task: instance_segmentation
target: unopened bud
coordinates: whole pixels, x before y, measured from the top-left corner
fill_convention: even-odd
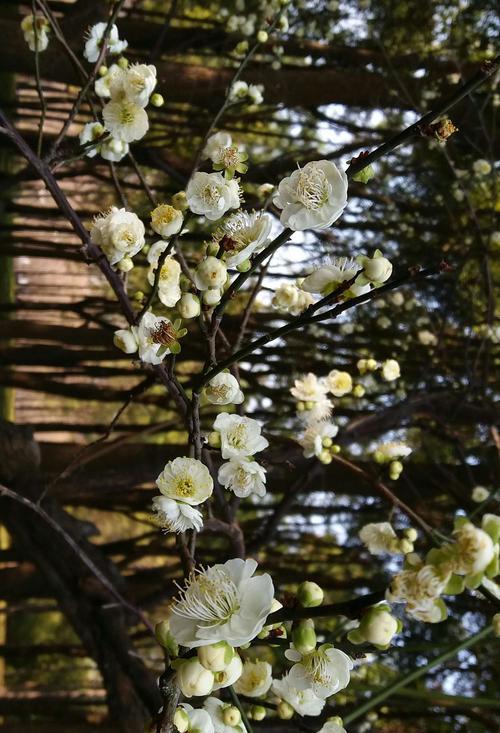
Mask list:
[[[151,104],[156,107],[160,107],[164,105],[164,98],[161,94],[157,93],[155,93],[151,96],[150,100]]]
[[[257,40],[259,43],[263,43],[267,42],[268,38],[269,37],[267,32],[263,30],[259,30],[257,34]]]
[[[265,719],[266,715],[266,710],[263,706],[259,706],[257,705],[252,707],[250,711],[250,718],[256,721],[261,721]]]
[[[206,646],[199,647],[198,652],[198,658],[203,667],[214,672],[221,672],[226,669],[234,657],[234,648],[224,641],[220,641]]]
[[[292,718],[294,714],[294,710],[291,705],[284,701],[281,701],[278,705],[276,710],[279,718],[283,720],[288,720]]]
[[[221,447],[221,440],[220,433],[217,431],[213,431],[209,433],[208,438],[208,442],[211,447],[217,449]]]
[[[108,73],[108,67],[105,65],[101,65],[99,68],[98,72],[99,76],[103,77],[104,76]]]
[[[407,539],[411,542],[415,542],[416,541],[418,537],[418,533],[416,529],[414,528],[409,528],[404,531],[404,535],[406,539]]]
[[[307,654],[313,651],[316,647],[317,640],[315,630],[314,623],[311,619],[307,619],[294,626],[292,633],[292,639],[294,646],[300,654]]]
[[[222,715],[225,724],[231,727],[235,727],[239,725],[241,721],[241,714],[237,707],[233,706],[228,706],[230,707],[225,708]]]
[[[126,69],[127,68],[129,64],[128,60],[124,57],[120,57],[117,62],[118,66],[122,69]]]
[[[299,585],[297,592],[297,597],[300,604],[304,607],[315,607],[321,605],[324,599],[324,594],[322,588],[317,583],[310,581],[305,581]]]
[[[364,387],[360,384],[358,384],[354,386],[353,390],[353,394],[356,398],[360,398],[364,396],[366,391]]]
[[[134,265],[133,260],[129,257],[124,257],[117,265],[117,269],[118,269],[123,272],[128,272],[133,269]]]

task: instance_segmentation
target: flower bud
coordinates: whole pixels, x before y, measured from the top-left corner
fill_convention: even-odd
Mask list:
[[[375,359],[371,358],[370,358],[366,360],[366,369],[369,371],[374,371],[377,367],[377,363]]]
[[[127,68],[129,64],[128,60],[124,57],[120,57],[117,62],[118,66],[122,69],[126,69]]]
[[[291,705],[284,701],[281,701],[278,705],[276,710],[279,718],[283,720],[288,720],[292,718],[294,714],[294,710]]]
[[[354,386],[353,391],[353,395],[358,398],[364,397],[365,393],[365,388],[360,384],[358,384]]]
[[[100,66],[98,72],[99,76],[104,77],[108,72],[108,67],[104,64]]]
[[[171,657],[174,657],[178,656],[179,649],[178,645],[170,631],[169,620],[164,620],[155,625],[155,636],[160,645],[166,649]]]
[[[180,733],[186,733],[188,730],[190,721],[188,714],[184,708],[178,707],[175,712],[173,722],[176,729]]]
[[[483,514],[482,523],[482,530],[488,534],[492,539],[495,544],[500,540],[500,516],[491,513]]]
[[[209,445],[213,448],[219,449],[221,446],[221,440],[220,433],[217,431],[213,431],[209,433],[208,437],[208,441]]]
[[[320,452],[319,457],[320,462],[325,465],[329,465],[332,461],[332,456],[328,450],[324,450]]]
[[[496,636],[500,636],[500,613],[498,613],[493,616],[492,622],[494,635]]]
[[[217,242],[213,241],[207,244],[206,250],[206,254],[210,256],[216,256],[220,250],[220,246]]]
[[[139,290],[135,292],[133,296],[134,301],[136,301],[140,304],[143,300],[145,296],[144,292]]]
[[[268,33],[263,30],[259,30],[257,34],[257,39],[258,43],[263,43],[267,42],[268,38]]]
[[[171,197],[172,205],[176,208],[183,211],[188,208],[188,203],[186,194],[183,190],[178,192]]]
[[[205,305],[210,306],[216,306],[220,302],[222,294],[220,289],[215,288],[213,289],[209,289],[204,291],[202,295],[203,301]]]
[[[249,259],[247,259],[236,266],[236,268],[239,272],[243,273],[249,271],[251,267],[251,263]]]
[[[210,694],[213,688],[214,682],[214,674],[201,665],[196,656],[183,662],[177,671],[177,683],[181,691],[186,697],[199,696],[204,696]]]
[[[322,444],[324,448],[330,448],[333,444],[333,442],[331,438],[329,437],[323,437],[322,440]]]
[[[248,41],[240,41],[235,48],[235,53],[238,55],[245,55],[248,50],[249,46]]]
[[[224,709],[222,716],[223,720],[225,724],[231,727],[235,727],[239,725],[241,721],[241,714],[237,707],[231,705]]]
[[[122,271],[123,272],[128,272],[133,269],[134,265],[133,260],[129,257],[124,257],[124,258],[120,260],[116,266],[118,270]]]
[[[399,549],[401,553],[406,555],[412,553],[414,550],[414,546],[412,542],[407,539],[401,539],[399,542]]]
[[[224,671],[232,660],[235,653],[233,647],[224,641],[221,641],[216,643],[204,646],[198,648],[198,658],[203,667],[214,672],[219,672]]]
[[[352,177],[353,180],[365,184],[369,182],[375,175],[374,169],[371,164],[366,166]]]
[[[200,313],[201,309],[200,301],[198,297],[191,293],[184,293],[177,304],[177,309],[181,317],[186,320],[197,317]]]
[[[122,351],[127,354],[131,354],[137,351],[138,346],[137,341],[134,335],[130,329],[121,329],[114,332],[113,342],[116,347]]]
[[[311,619],[307,619],[294,626],[292,634],[292,639],[294,646],[300,654],[305,654],[312,652],[316,647],[317,640],[315,630],[314,623]]]
[[[398,633],[399,629],[398,621],[390,613],[387,605],[371,607],[362,617],[359,627],[348,634],[348,639],[353,643],[360,643],[367,642],[378,647],[387,647],[390,643],[393,637]]]
[[[416,529],[414,528],[409,528],[404,531],[404,535],[406,539],[407,539],[411,542],[415,542],[416,541],[418,537],[418,533]]]
[[[257,705],[252,707],[250,711],[250,718],[256,721],[261,721],[265,719],[266,715],[266,709],[262,706]],[[500,614],[497,615],[500,617]]]
[[[164,98],[161,94],[157,93],[155,93],[151,96],[150,100],[151,104],[156,107],[160,107],[164,105]]]
[[[321,605],[324,599],[324,593],[320,586],[314,582],[310,581],[306,581],[299,585],[297,592],[297,597],[300,604],[304,607],[315,607]]]

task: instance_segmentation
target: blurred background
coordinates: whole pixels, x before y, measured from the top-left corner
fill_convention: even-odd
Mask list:
[[[476,511],[471,492],[477,485],[493,490],[498,484],[497,396],[500,330],[497,305],[500,235],[496,170],[499,91],[490,80],[449,113],[458,130],[446,144],[419,136],[377,162],[372,181],[350,183],[348,208],[331,230],[295,236],[232,303],[224,322],[224,335],[231,343],[262,335],[287,321],[270,303],[277,284],[297,279],[334,256],[355,256],[381,249],[401,275],[410,268],[448,262],[449,271],[371,302],[338,318],[274,342],[239,364],[248,414],[262,422],[271,446],[264,455],[269,478],[266,500],[242,500],[238,513],[250,556],[255,556],[283,595],[306,577],[321,584],[331,603],[385,588],[396,564],[371,558],[356,537],[361,525],[391,519],[402,528],[409,524],[375,489],[378,471],[370,455],[380,443],[404,439],[413,451],[397,484],[384,476],[393,491],[433,527],[450,533],[455,513]],[[174,406],[161,385],[112,345],[113,331],[124,325],[114,300],[97,268],[86,264],[74,233],[41,182],[4,137],[0,136],[0,481],[34,500],[46,491],[43,506],[133,605],[143,610],[153,623],[163,619],[181,569],[173,537],[160,534],[150,514],[155,479],[167,460],[184,453],[187,436]],[[342,164],[376,146],[432,109],[492,58],[499,25],[496,4],[485,0],[333,0],[293,0],[287,7],[288,26],[265,42],[244,70],[243,80],[264,86],[262,105],[229,107],[219,124],[249,153],[244,208],[261,208],[269,198],[261,184],[276,184],[300,164],[326,157]],[[162,670],[162,654],[133,615],[117,605],[53,528],[28,508],[0,499],[0,730],[9,733],[97,733],[146,731],[159,704],[155,678]],[[164,107],[150,110],[150,132],[119,165],[79,156],[78,133],[91,116],[84,102],[54,164],[57,180],[85,224],[111,205],[126,206],[147,220],[151,209],[143,179],[161,202],[185,187],[198,149],[239,62],[236,44],[253,38],[280,3],[254,1],[126,0],[117,22],[129,59],[156,64]],[[498,731],[498,649],[492,641],[458,655],[353,724],[352,731],[471,732]],[[406,619],[403,632],[389,650],[362,660],[348,689],[336,696],[334,714],[348,714],[370,692],[425,663],[436,653],[481,628],[493,614],[492,602],[471,591],[450,600],[448,621],[433,626]],[[102,0],[53,0],[41,3],[56,17],[67,44],[54,37],[38,60],[46,108],[42,151],[47,152],[72,108],[81,80],[70,53],[81,59],[86,27],[108,17],[109,5]],[[372,482],[334,461],[328,466],[304,457],[296,439],[300,429],[289,387],[304,371],[324,375],[332,369],[349,370],[366,394],[336,399],[334,414],[342,455],[368,471]],[[32,55],[23,38],[19,23],[32,4],[3,0],[0,6],[0,105],[33,149],[37,144],[40,110]],[[204,362],[204,347],[193,323],[176,362],[185,388]],[[403,377],[390,384],[356,371],[359,358],[398,359]],[[230,537],[207,532],[199,538],[199,555],[206,565],[233,555]],[[182,241],[186,262],[196,263],[212,230],[197,220]],[[129,292],[145,289],[146,259],[140,256],[128,282]],[[299,728],[269,719],[254,726],[263,731],[317,730],[306,718]],[[209,429],[215,413],[205,408],[202,427]]]

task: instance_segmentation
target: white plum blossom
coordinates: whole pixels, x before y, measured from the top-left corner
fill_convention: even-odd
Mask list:
[[[203,392],[207,400],[212,404],[220,405],[235,404],[241,404],[245,398],[237,380],[233,375],[228,372],[221,372],[213,377],[204,388]]]
[[[272,665],[265,661],[250,661],[244,661],[242,674],[235,685],[235,691],[239,694],[249,697],[260,697],[265,695],[270,689],[272,682]]]
[[[272,306],[282,312],[287,312],[294,316],[299,315],[314,302],[312,296],[308,293],[299,288],[296,284],[290,283],[285,283],[278,286],[272,300]]]
[[[282,211],[280,220],[283,225],[293,230],[318,229],[327,228],[340,217],[347,203],[347,191],[348,183],[346,173],[329,160],[322,160],[308,163],[280,182],[277,195],[274,199],[274,204]]]
[[[220,219],[229,209],[237,209],[240,205],[240,189],[237,179],[226,180],[219,172],[207,173],[198,171],[191,178],[186,189],[186,194],[189,206],[193,213],[203,215],[210,220]]]
[[[320,421],[309,424],[299,442],[303,448],[304,457],[308,458],[315,456],[319,458],[325,447],[324,443],[325,439],[329,441],[337,435],[339,427],[326,421]]]
[[[188,733],[214,733],[214,726],[210,714],[205,710],[201,708],[194,708],[190,705],[186,703],[182,703],[179,708],[186,712],[188,719],[187,726],[185,730]],[[177,726],[175,730],[179,730]],[[174,726],[175,724],[175,718],[174,720]]]
[[[127,211],[123,208],[112,207],[108,212],[96,218],[93,223],[90,232],[92,242],[101,248],[111,265],[116,265],[125,258],[131,258],[141,250],[145,243],[145,226],[135,213]]]
[[[407,602],[410,609],[425,608],[427,614],[430,610],[428,606],[429,602],[435,602],[444,591],[451,575],[451,570],[447,567],[436,566],[427,564],[417,568],[403,570],[392,579],[390,586],[386,593],[386,600],[393,602]]]
[[[306,402],[318,402],[324,399],[328,391],[328,387],[324,380],[320,380],[314,373],[310,372],[303,376],[303,378],[294,380],[294,386],[290,390],[291,394],[295,397],[296,400]]]
[[[201,512],[189,505],[183,502],[179,502],[164,496],[158,496],[153,498],[152,504],[156,519],[159,525],[166,531],[178,533],[193,529],[199,531],[203,525],[203,520]]]
[[[31,14],[24,17],[21,23],[21,28],[23,32],[24,39],[28,45],[29,49],[33,52],[37,51],[39,53],[44,51],[48,47],[49,41],[49,37],[48,33],[50,29],[49,21],[42,15],[35,15]]]
[[[96,62],[99,56],[105,32],[108,24],[104,22],[99,22],[88,29],[84,51],[84,55],[87,60],[92,63]],[[117,26],[113,24],[110,29],[107,41],[107,50],[111,54],[116,55],[121,53],[127,48],[128,44],[126,40],[120,40]]]
[[[180,265],[174,257],[170,255],[165,258],[165,260],[162,265],[160,275],[158,282],[158,296],[160,300],[166,307],[174,307],[181,297],[180,281],[181,271]],[[148,272],[148,280],[151,286],[154,284],[156,272],[160,255],[164,252],[167,246],[167,242],[160,240],[153,245],[149,251],[147,257],[150,266]]]
[[[149,128],[149,121],[148,116],[144,108],[137,104],[125,95],[122,95],[116,98],[112,98],[105,106],[102,111],[103,119],[106,129],[116,138],[128,143],[136,141],[144,137]]]
[[[382,376],[385,381],[394,381],[401,376],[401,372],[399,363],[394,359],[388,359],[382,363],[381,370]]]
[[[221,447],[222,458],[226,460],[243,457],[252,456],[256,453],[262,451],[269,445],[268,440],[261,435],[261,428],[258,422],[254,419],[224,412],[219,414],[214,423],[214,429],[220,433]]]
[[[181,211],[168,204],[159,204],[151,213],[151,225],[154,231],[162,237],[170,237],[180,232],[183,221],[183,215]]]
[[[325,296],[330,294],[346,282],[353,279],[360,271],[360,267],[353,259],[342,257],[333,259],[333,260],[316,270],[305,278],[301,286],[301,288],[307,292],[318,294]],[[354,282],[342,295],[345,297],[353,297],[365,294],[370,291],[370,284],[361,285]]]
[[[229,217],[215,234],[215,239],[219,244],[223,251],[222,257],[227,267],[235,267],[251,257],[255,253],[260,251],[267,243],[272,226],[271,218],[267,213],[257,212],[237,212]]]
[[[214,691],[220,689],[233,685],[241,676],[243,669],[243,664],[239,655],[236,652],[227,666],[222,670],[214,673],[214,684],[213,689]]]
[[[161,493],[166,497],[195,506],[205,501],[213,493],[213,480],[207,467],[197,459],[186,457],[179,457],[168,462],[156,480],[157,485]]]
[[[225,263],[216,257],[210,255],[200,262],[194,274],[194,281],[197,288],[202,291],[211,290],[220,290],[225,283],[227,278],[227,271]]]
[[[134,64],[124,69],[120,69],[119,73],[114,74],[110,82],[110,96],[115,99],[125,95],[132,102],[138,106],[144,108],[148,103],[151,95],[157,83],[157,73],[155,65],[139,64]]]
[[[235,726],[232,722],[227,724],[224,715],[232,706],[214,697],[210,697],[204,701],[204,709],[210,716],[213,726],[214,733],[246,733],[246,729],[242,721],[238,722]],[[200,733],[205,733],[205,729],[200,729]]]
[[[271,578],[268,574],[253,576],[258,564],[253,559],[244,560],[235,558],[191,575],[180,595],[173,604],[170,619],[170,630],[177,642],[181,645],[192,649],[222,640],[234,647],[248,643],[261,632],[272,607],[274,596],[274,588]]]
[[[235,495],[241,498],[245,498],[252,494],[255,494],[261,497],[266,494],[266,471],[261,465],[254,461],[243,458],[234,458],[220,466],[218,474],[218,481],[227,489],[233,491]]]
[[[353,387],[352,377],[348,372],[336,370],[332,370],[327,376],[326,380],[329,390],[333,395],[335,397],[339,398],[351,392]]]
[[[393,528],[389,522],[381,522],[379,523],[370,523],[363,526],[359,532],[359,536],[361,540],[366,546],[370,554],[379,555],[390,552],[398,552],[397,536]]]
[[[102,98],[109,98],[111,95],[111,86],[116,77],[122,74],[122,68],[117,64],[111,64],[107,69],[106,73],[101,76],[95,81],[94,88],[96,95]]]
[[[287,703],[301,716],[316,716],[320,714],[325,704],[325,700],[319,697],[308,686],[304,689],[298,689],[292,682],[288,673],[280,679],[273,680],[272,687],[272,692]]]
[[[214,160],[214,156],[216,156],[221,148],[226,148],[232,146],[232,138],[230,134],[226,132],[220,131],[208,137],[203,153],[203,158]]]
[[[285,652],[285,656],[290,660],[296,662],[289,673],[290,683],[299,689],[305,690],[310,688],[316,696],[325,699],[345,688],[350,682],[350,671],[353,667],[352,661],[345,653],[329,644],[323,644],[315,650],[303,655],[294,649],[290,649]]]
[[[482,529],[475,527],[471,522],[467,522],[454,531],[455,547],[455,560],[453,566],[453,572],[459,575],[475,575],[484,572],[495,556],[495,547],[492,539],[489,534]]]

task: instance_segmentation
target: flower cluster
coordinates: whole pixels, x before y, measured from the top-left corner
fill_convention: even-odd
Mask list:
[[[265,495],[266,473],[265,469],[253,459],[255,454],[265,449],[268,445],[267,439],[261,435],[261,429],[259,423],[253,419],[224,412],[218,415],[213,425],[214,431],[209,437],[209,441],[213,446],[220,447],[222,458],[227,462],[222,464],[218,472],[218,480],[220,484],[240,498],[245,498],[253,494],[261,497]]]
[[[455,595],[462,592],[465,588],[476,588],[486,579],[496,578],[499,571],[499,555],[500,517],[490,514],[484,514],[481,529],[465,518],[456,520],[453,541],[429,551],[424,561],[416,553],[407,554],[404,569],[393,578],[386,595],[388,601],[406,603],[405,610],[408,615],[418,620],[430,623],[436,623],[447,617],[447,610],[441,595]]]
[[[157,81],[156,66],[149,64],[130,64],[123,58],[109,67],[103,66],[99,69],[100,76],[96,81],[94,86],[96,94],[100,97],[108,100],[103,109],[103,123],[94,121],[86,124],[80,134],[80,142],[87,156],[92,158],[98,153],[105,159],[114,162],[120,161],[129,151],[129,144],[144,137],[149,128],[149,119],[145,108],[151,100],[157,107],[164,103],[161,95],[153,94]],[[92,62],[97,61],[103,43],[106,23],[98,23],[90,29],[84,52],[87,59]],[[127,46],[127,42],[119,40],[117,27],[112,25],[107,40],[107,50],[112,54],[120,54]]]

